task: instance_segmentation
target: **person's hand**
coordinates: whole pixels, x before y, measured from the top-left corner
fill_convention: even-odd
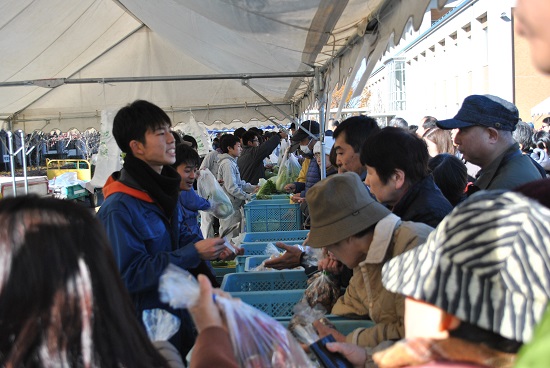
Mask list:
[[[229,261],[235,259],[237,250],[234,251],[236,252],[232,252],[232,251],[226,247],[225,247],[220,254],[219,257],[220,260]]]
[[[224,327],[223,321],[219,310],[213,300],[213,291],[209,279],[204,275],[200,274],[197,279],[200,287],[200,295],[196,305],[188,309],[199,333],[206,328],[215,326]]]
[[[365,349],[359,346],[354,344],[337,342],[326,343],[326,348],[331,352],[340,353],[352,364],[354,368],[364,368],[367,360],[367,354]]]
[[[284,189],[285,192],[290,193],[294,193],[296,189],[296,185],[293,183],[288,183],[290,184],[286,184],[283,189]]]
[[[343,264],[337,260],[334,259],[330,257],[325,258],[318,261],[318,269],[322,271],[326,271],[329,272],[334,275],[338,275],[342,272],[343,266]]]
[[[195,243],[195,247],[198,253],[200,258],[204,260],[215,260],[219,258],[223,250],[227,249],[224,245],[224,239],[217,237],[219,238],[208,238]]]
[[[265,262],[265,266],[268,267],[280,270],[283,269],[294,268],[300,266],[300,260],[302,252],[299,247],[291,246],[287,245],[281,242],[277,242],[276,246],[287,251],[282,255],[273,259],[267,260]]]
[[[258,185],[254,186],[254,189],[252,193],[257,193],[259,191],[260,187],[261,186]]]
[[[305,202],[305,198],[301,197],[301,195],[299,193],[292,195],[291,200],[295,203],[300,203]]]
[[[326,248],[323,248],[323,253],[325,257],[321,260],[319,260],[318,265],[318,269],[322,271],[328,271],[334,275],[338,275],[342,272],[343,268],[343,264],[339,261],[336,258],[332,253],[327,251]]]
[[[320,338],[322,338],[329,335],[333,335],[333,336],[337,342],[346,342],[346,336],[341,333],[335,329],[327,326],[323,324],[320,320],[313,321],[313,325],[317,331]]]

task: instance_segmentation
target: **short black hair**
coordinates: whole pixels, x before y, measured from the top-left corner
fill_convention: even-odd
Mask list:
[[[367,116],[362,115],[360,116],[356,116],[346,119],[339,124],[334,131],[332,136],[336,140],[338,136],[344,133],[346,143],[353,147],[355,153],[360,153],[363,145],[370,135],[380,130],[380,129],[376,121],[372,118]]]
[[[245,128],[241,127],[240,127],[236,129],[233,134],[239,138],[243,138],[241,137],[247,132]]]
[[[191,144],[191,148],[196,149],[198,149],[198,144],[195,138],[189,135],[184,135],[182,139],[183,141],[190,142]]]
[[[176,131],[172,130],[172,135],[174,136],[175,140],[175,144],[177,145],[181,143],[182,143],[182,139],[180,133],[179,133]]]
[[[241,138],[244,145],[248,145],[248,143],[252,141],[256,138],[260,139],[256,131],[252,130],[249,130],[243,134]]]
[[[428,167],[431,172],[435,183],[450,203],[455,206],[466,198],[465,191],[468,180],[468,175],[466,166],[460,159],[453,155],[447,153],[443,153],[437,155],[429,160]]]
[[[223,153],[228,153],[228,149],[229,147],[233,147],[238,143],[240,143],[240,139],[234,135],[230,134],[226,134],[228,135],[223,135],[220,140],[220,147]]]
[[[378,175],[382,183],[386,184],[396,169],[402,170],[405,174],[407,180],[411,183],[415,183],[425,178],[428,174],[428,163],[429,157],[426,143],[415,134],[401,128],[391,127],[386,127],[373,134],[368,138],[363,146],[360,158],[362,164],[375,168]]]
[[[181,143],[176,146],[176,159],[175,163],[171,166],[176,169],[179,165],[184,164],[188,166],[193,166],[198,168],[200,165],[200,160],[199,155],[195,149],[185,143]]]
[[[145,135],[148,130],[155,130],[166,124],[171,127],[171,121],[167,114],[159,107],[150,102],[143,100],[137,100],[120,109],[114,117],[112,133],[118,146],[122,152],[131,153],[130,143],[133,139],[145,144]]]

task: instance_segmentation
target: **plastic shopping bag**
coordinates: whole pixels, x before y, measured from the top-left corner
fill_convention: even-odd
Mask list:
[[[330,274],[326,272],[319,272],[308,279],[308,285],[303,298],[311,307],[322,306],[326,312],[330,312],[340,296],[340,286],[337,280]]]
[[[200,170],[200,175],[197,181],[197,191],[200,196],[208,200],[211,204],[211,208],[207,211],[219,219],[225,219],[232,215],[234,211],[231,201],[211,172],[207,169]]]
[[[253,368],[274,367],[278,368],[305,367],[312,367],[312,364],[297,341],[280,323],[268,315],[237,299],[229,299],[217,295],[216,300],[217,305],[220,309],[230,335],[235,356],[240,367]],[[174,308],[187,308],[196,304],[199,294],[199,286],[195,278],[186,271],[174,265],[170,265],[160,278],[159,289],[161,300]]]
[[[291,183],[295,182],[299,175],[301,167],[295,155],[291,153],[283,157],[283,161],[281,164],[277,178],[276,185],[276,189],[279,191],[283,191],[285,185]]]
[[[142,312],[142,317],[147,333],[151,341],[164,341],[168,340],[179,330],[181,322],[179,318],[173,315],[167,311],[162,309],[149,309]]]

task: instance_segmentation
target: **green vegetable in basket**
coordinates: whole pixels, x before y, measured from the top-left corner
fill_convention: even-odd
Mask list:
[[[262,185],[256,196],[256,199],[271,199],[270,195],[276,193],[277,191],[276,186],[271,180],[267,180],[265,184]]]

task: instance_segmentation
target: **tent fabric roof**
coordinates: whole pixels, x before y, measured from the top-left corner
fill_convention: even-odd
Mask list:
[[[369,57],[374,49],[385,49],[390,32],[397,31],[399,37],[411,15],[419,23],[431,0],[300,0],[205,0],[197,1],[175,0],[81,0],[77,1],[55,0],[41,1],[21,0],[0,3],[0,48],[5,51],[0,56],[0,119],[10,123],[2,126],[29,131],[36,129],[100,128],[101,110],[115,110],[136,99],[150,100],[165,109],[176,123],[187,121],[190,113],[214,130],[255,119],[266,123],[265,115],[281,121],[315,103],[314,77],[250,78],[247,84],[277,106],[273,108],[244,85],[240,79],[217,79],[213,80],[105,82],[107,78],[136,78],[166,76],[214,76],[237,74],[312,72],[314,67],[322,67],[331,88],[350,77],[350,69],[357,73],[357,60]],[[61,85],[54,88],[39,87],[35,80],[60,78]],[[379,26],[365,33],[366,26],[376,18]],[[94,83],[82,83],[82,79],[95,79]]]

